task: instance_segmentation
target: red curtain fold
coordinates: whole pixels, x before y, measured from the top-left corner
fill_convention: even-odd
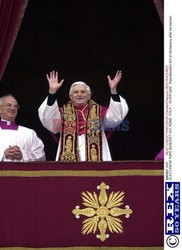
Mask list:
[[[0,3],[0,80],[1,80],[7,64],[9,58],[15,41],[22,21],[28,2],[28,0],[1,0]]]
[[[163,25],[164,25],[164,0],[153,0],[158,13],[160,19]]]

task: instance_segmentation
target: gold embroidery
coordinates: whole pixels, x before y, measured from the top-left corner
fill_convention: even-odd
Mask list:
[[[86,118],[84,114],[84,110],[88,105],[84,107],[82,111],[78,110],[82,114],[84,121],[85,130],[86,144],[86,161],[102,161],[102,141],[101,118],[101,109],[99,105],[92,100],[90,100],[89,103],[88,114]],[[79,128],[76,112],[70,100],[66,105],[63,106],[63,129],[61,137],[61,144],[60,161],[80,161],[80,152],[77,144],[78,126]]]
[[[112,233],[118,233],[122,234],[123,230],[122,221],[120,218],[115,218],[125,214],[125,218],[129,218],[132,211],[127,204],[124,209],[119,207],[123,204],[124,192],[113,192],[108,196],[106,190],[110,188],[103,182],[97,187],[100,191],[99,198],[95,192],[91,193],[92,192],[82,192],[83,205],[87,208],[80,209],[78,205],[72,212],[76,218],[80,218],[80,214],[90,218],[85,219],[83,222],[82,234],[96,233],[98,228],[100,233],[95,236],[102,241],[105,241],[109,236],[109,234],[106,234],[107,229]]]
[[[96,107],[96,106],[94,103],[91,108],[90,115],[91,118],[93,119],[97,118],[96,110],[97,112]]]
[[[90,149],[91,153],[91,161],[98,161],[98,157],[96,147],[93,143],[91,146],[91,151]]]
[[[77,151],[75,146],[76,142],[77,132],[75,121],[76,123],[76,117],[73,106],[72,106],[71,102],[68,102],[67,104],[63,106],[63,118],[64,116],[63,125],[64,125],[63,128],[61,142],[61,148],[60,161],[77,161],[79,157],[77,155]]]
[[[87,131],[87,141],[88,157],[88,161],[100,161],[102,160],[102,132],[101,121],[100,106],[96,104],[92,99],[90,102],[90,113],[89,111],[87,126],[88,124]]]
[[[64,150],[60,158],[61,160],[66,161],[76,161],[76,157],[73,149],[73,141],[74,141],[72,136],[70,135],[68,135],[66,141],[65,145]]]
[[[64,112],[64,120],[69,121],[67,122],[72,123],[75,119],[75,114],[73,112],[71,103],[68,103],[66,107],[66,112]]]
[[[159,169],[159,170],[154,169],[154,170],[139,169],[135,169],[129,170],[126,169],[122,170],[116,170],[102,171],[90,170],[82,171],[76,170],[78,171],[72,170],[46,170],[40,171],[42,170],[31,171],[11,170],[4,170],[0,171],[0,177],[51,177],[55,177],[53,176],[60,177],[67,177],[71,176],[78,177],[102,177],[129,176],[150,176],[163,177],[164,175],[164,170]],[[18,164],[22,165],[26,165],[27,167],[27,163],[22,162]],[[28,163],[28,165],[32,165],[30,164]],[[83,165],[85,164],[84,162]]]
[[[66,152],[68,153],[72,152],[72,145],[73,147],[72,143],[73,145],[72,140],[72,136],[69,135],[66,140],[65,151]]]

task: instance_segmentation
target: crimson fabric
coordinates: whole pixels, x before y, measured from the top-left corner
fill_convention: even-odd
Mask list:
[[[28,0],[1,0],[0,3],[0,80],[1,80],[10,55],[16,38],[18,33],[19,28],[27,5],[28,4]]]
[[[136,161],[127,162],[112,162],[90,163],[91,162],[71,163],[44,162],[36,163],[0,163],[0,247],[50,247],[97,246],[118,247],[122,246],[135,247],[145,247],[150,246],[159,247],[163,247],[163,175],[139,175],[141,174],[123,176],[119,175],[114,176],[111,170],[120,171],[128,170],[128,172],[139,170],[145,171],[156,170],[163,170],[163,163],[155,161]],[[125,192],[123,208],[128,204],[133,211],[128,219],[122,216],[124,232],[122,234],[110,233],[110,237],[103,242],[96,238],[96,234],[81,235],[83,221],[86,217],[82,216],[77,220],[71,211],[78,205],[82,208],[84,208],[80,194],[84,191],[95,192],[98,194],[97,186],[103,182],[111,187],[106,193],[121,191]],[[96,173],[106,173],[103,177]],[[57,175],[53,176],[56,170]],[[71,170],[72,175],[68,174]],[[22,174],[28,175],[23,177]],[[47,177],[45,173],[48,173]]]
[[[164,0],[153,0],[158,13],[160,19],[163,25],[164,25]]]
[[[162,148],[160,152],[156,155],[155,160],[164,160],[164,148]]]

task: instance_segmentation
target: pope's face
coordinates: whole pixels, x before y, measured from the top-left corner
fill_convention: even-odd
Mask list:
[[[2,101],[2,105],[0,107],[0,115],[1,119],[3,119],[9,121],[14,121],[17,115],[18,110],[19,106],[15,98],[11,96],[6,96],[8,97],[4,97]]]
[[[92,95],[88,93],[85,86],[80,84],[78,84],[73,87],[72,92],[70,96],[70,98],[74,106],[77,108],[86,106],[86,105],[88,102],[91,96]]]

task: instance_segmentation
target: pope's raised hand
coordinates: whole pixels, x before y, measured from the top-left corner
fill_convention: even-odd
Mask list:
[[[120,70],[119,69],[116,73],[114,78],[112,80],[111,77],[108,75],[107,77],[110,89],[112,94],[116,94],[117,92],[116,87],[117,89],[118,84],[120,81],[122,77],[122,71]]]
[[[56,71],[52,71],[51,70],[50,75],[46,74],[47,79],[49,83],[49,93],[51,94],[55,94],[57,91],[62,85],[64,81],[64,79],[62,79],[59,83],[58,80],[58,72]]]

